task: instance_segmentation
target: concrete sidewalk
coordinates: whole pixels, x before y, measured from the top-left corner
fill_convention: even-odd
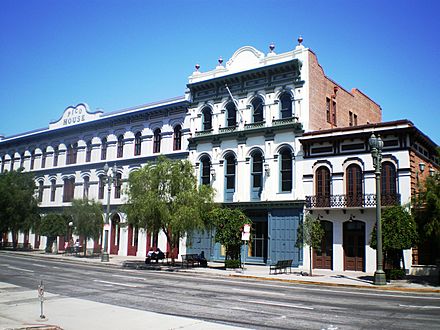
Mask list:
[[[178,266],[169,266],[165,263],[151,264],[147,267],[144,263],[144,259],[140,257],[111,255],[109,262],[101,262],[99,258],[87,258],[72,256],[68,256],[61,254],[47,254],[41,251],[29,252],[8,252],[6,253],[17,253],[38,258],[52,258],[64,260],[68,262],[72,262],[91,263],[105,267],[125,267],[139,269],[175,270],[173,271],[196,273],[218,276],[223,276],[247,278],[251,278],[259,280],[288,282],[300,284],[309,284],[333,286],[341,286],[361,288],[381,290],[388,290],[408,292],[440,293],[440,286],[431,283],[433,281],[427,281],[421,277],[411,277],[405,280],[393,280],[385,286],[377,286],[373,284],[374,273],[354,272],[349,271],[341,272],[336,272],[329,270],[321,270],[317,269],[313,270],[313,276],[303,276],[302,269],[298,269],[292,268],[292,274],[269,274],[269,266],[261,265],[246,265],[244,270],[240,269],[236,270],[228,270],[223,268],[223,263],[209,262],[207,267],[181,268]]]

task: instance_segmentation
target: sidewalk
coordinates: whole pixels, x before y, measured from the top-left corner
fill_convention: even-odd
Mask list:
[[[40,251],[35,252],[10,252],[37,257],[62,259],[71,262],[91,263],[107,267],[123,267],[139,269],[144,269],[169,270],[171,267],[174,271],[207,274],[217,276],[223,276],[247,278],[269,281],[278,281],[302,284],[309,284],[331,286],[341,286],[346,287],[409,292],[440,293],[440,286],[431,283],[420,277],[412,277],[406,280],[393,280],[385,286],[377,286],[373,284],[374,273],[370,273],[346,271],[342,272],[336,272],[329,270],[323,270],[317,269],[313,270],[313,276],[303,276],[301,270],[292,268],[292,274],[269,274],[269,266],[259,265],[246,265],[244,270],[240,269],[236,270],[224,270],[223,263],[209,262],[207,267],[181,268],[177,266],[172,267],[159,262],[158,264],[153,263],[148,266],[144,265],[144,258],[133,256],[123,256],[111,255],[109,262],[101,262],[99,258],[86,258],[71,256],[67,256],[60,254],[47,254]]]

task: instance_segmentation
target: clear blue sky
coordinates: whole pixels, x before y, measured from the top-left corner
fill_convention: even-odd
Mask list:
[[[409,119],[435,142],[440,143],[439,107],[440,85],[440,1],[323,1],[277,1],[273,0],[231,1],[215,1],[61,0],[0,0],[0,134],[10,135],[48,126],[50,121],[58,119],[67,106],[87,102],[92,110],[99,108],[107,112],[183,95],[188,77],[199,62],[202,71],[214,69],[220,55],[227,61],[240,46],[249,45],[266,52],[271,41],[276,44],[276,53],[294,49],[298,35],[303,35],[305,45],[315,52],[327,75],[347,89],[357,87],[381,105],[383,110],[383,120]]]

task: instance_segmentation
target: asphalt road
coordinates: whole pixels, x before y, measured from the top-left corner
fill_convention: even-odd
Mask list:
[[[55,294],[131,308],[181,316],[185,316],[210,321],[257,329],[325,329],[333,327],[339,329],[440,329],[440,295],[392,292],[307,285],[210,276],[186,273],[123,269],[95,265],[91,265],[0,253],[0,282],[5,282],[35,290],[42,279],[44,281],[46,291]]]

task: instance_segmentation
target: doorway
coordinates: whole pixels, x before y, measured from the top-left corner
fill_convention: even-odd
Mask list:
[[[114,214],[111,220],[111,225],[110,246],[110,254],[117,255],[119,250],[120,230],[120,218],[118,214]]]
[[[344,261],[344,270],[357,271],[365,271],[365,223],[361,221],[348,221],[343,223],[343,239]]]
[[[320,269],[333,269],[333,223],[329,221],[322,220],[321,224],[324,230],[324,235],[321,242],[321,246],[317,249],[313,249],[313,268]]]

